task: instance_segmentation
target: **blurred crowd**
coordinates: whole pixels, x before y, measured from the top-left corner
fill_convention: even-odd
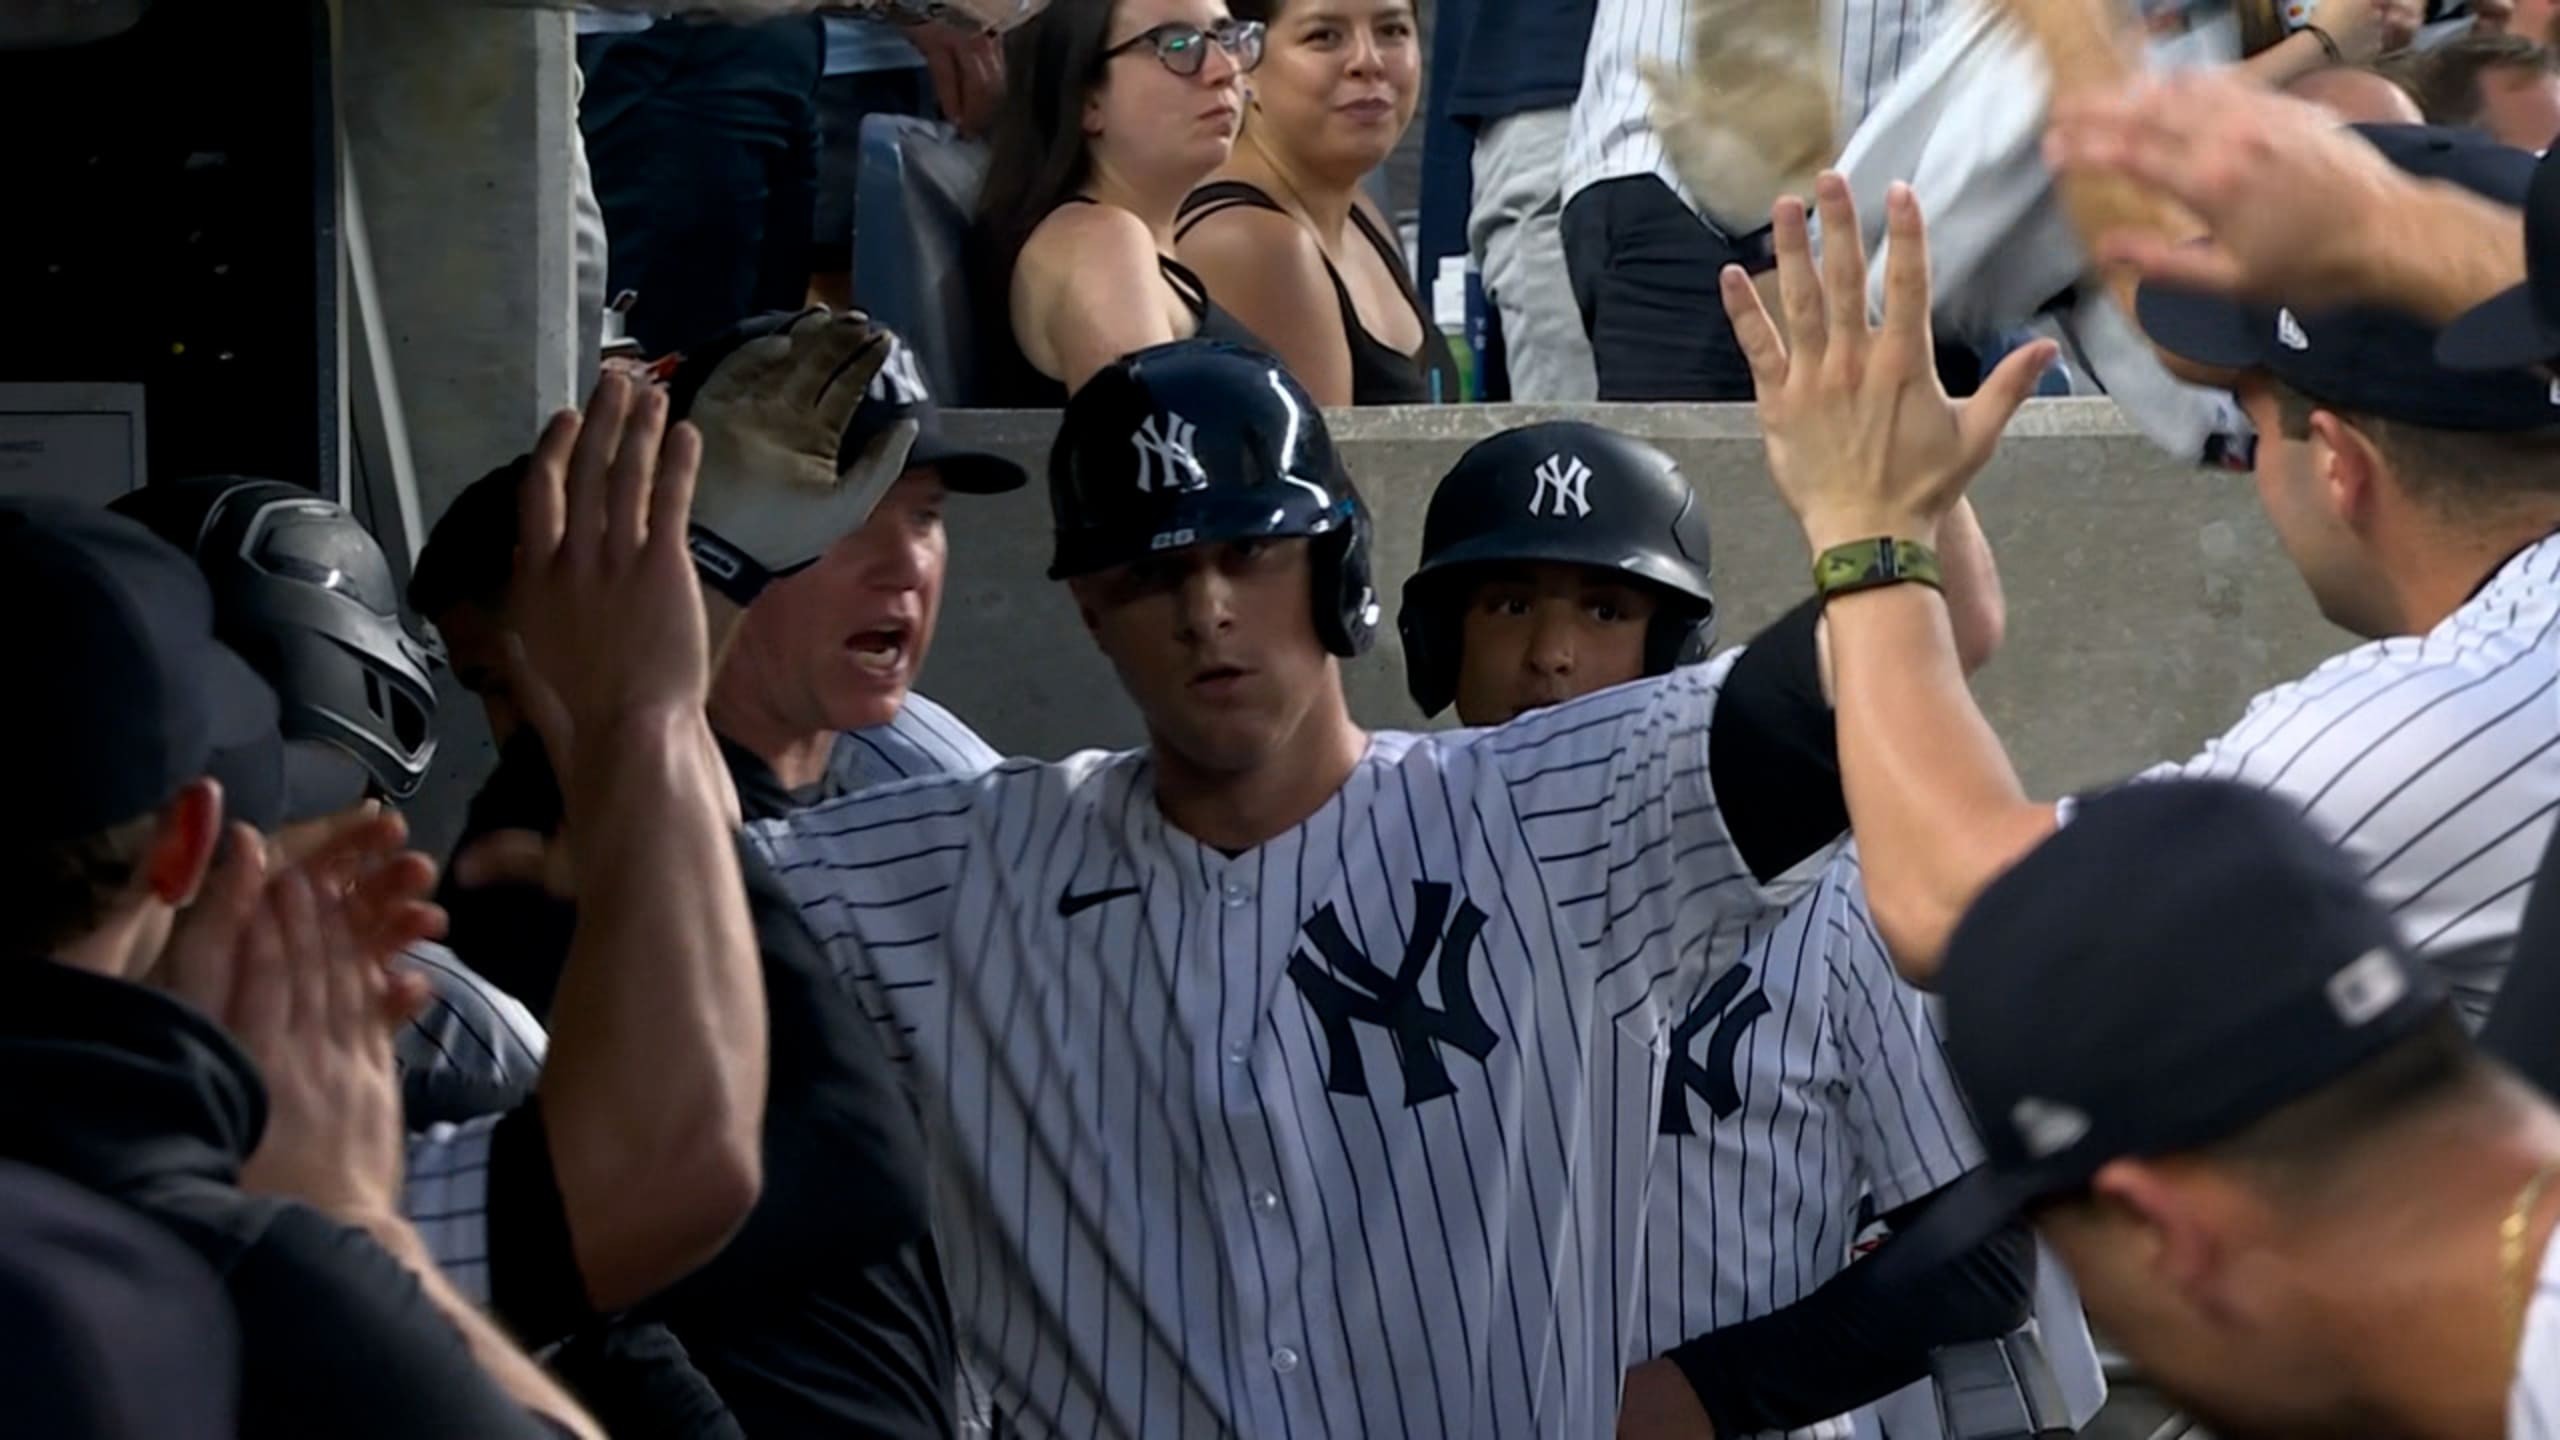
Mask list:
[[[1003,38],[850,16],[581,21],[596,388],[444,505],[411,565],[328,498],[253,476],[155,482],[106,508],[0,496],[0,571],[22,704],[0,852],[0,1374],[13,1433],[82,1436],[1774,1435],[2001,1440],[2103,1424],[2101,1342],[2215,1435],[2560,1439],[2560,883],[2560,204],[2560,22],[2535,4],[2432,15],[2406,0],[2326,0],[2301,12],[2032,0],[1443,0],[1057,0]],[[2349,648],[2264,692],[2199,752],[2073,797],[2030,797],[1969,685],[2007,640],[1999,562],[1967,490],[2033,394],[2100,391],[2181,460],[2249,472],[2282,550]],[[1034,477],[946,424],[938,398],[1061,411],[1045,470],[1056,581],[1147,729],[1139,750],[1010,760],[919,692],[969,509]],[[1388,575],[1328,409],[1514,398],[1751,401],[1811,584],[1757,634],[1720,636],[1707,508],[1667,453],[1581,418],[1502,427],[1438,477],[1413,573]],[[923,192],[869,181],[868,116],[930,153],[976,156],[964,222],[937,252],[972,310],[888,325],[935,285],[866,293],[863,239]],[[1466,219],[1434,285],[1373,182],[1422,103],[1426,26]],[[451,732],[438,671],[478,702],[498,750],[451,855],[418,854],[402,818]],[[1426,734],[1369,730],[1344,697],[1341,669],[1391,624]]]

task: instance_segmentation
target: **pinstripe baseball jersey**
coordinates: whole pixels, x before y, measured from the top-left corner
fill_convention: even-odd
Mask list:
[[[1232,857],[1197,843],[1163,820],[1146,751],[1008,763],[974,780],[918,782],[832,802],[750,830],[909,1071],[925,1116],[941,1237],[967,1355],[1027,1435],[1484,1437],[1610,1434],[1640,1266],[1660,1078],[1615,1067],[1616,1032],[1651,1037],[1669,1028],[1669,1001],[1733,962],[1747,927],[1804,890],[1828,848],[1763,888],[1739,858],[1709,782],[1708,719],[1731,656],[1539,712],[1498,730],[1376,735],[1344,786],[1297,828]]]
[[[2478,1026],[2501,979],[2560,794],[2560,535],[2539,541],[2505,562],[2469,601],[2427,634],[2373,641],[2331,659],[2303,678],[2257,696],[2239,722],[2189,761],[2155,767],[2140,778],[2221,778],[2262,786],[2299,802],[2309,820],[2360,863],[2370,890],[2389,906],[2410,943],[2439,970],[2469,1023]]]
[[[1627,1361],[1637,1364],[1688,1339],[1784,1308],[1811,1294],[1848,1264],[1863,1199],[1882,1211],[1901,1209],[1955,1180],[1980,1160],[1980,1148],[1946,1065],[1926,998],[1900,981],[1868,916],[1853,848],[1832,862],[1810,893],[1784,912],[1744,929],[1738,960],[1698,990],[1669,1030],[1645,1280]],[[1651,1048],[1623,1039],[1620,1063],[1643,1071],[1662,1063]],[[1793,1433],[1835,1440],[1851,1435],[1848,1416]]]
[[[1674,173],[1650,119],[1651,95],[1639,69],[1648,61],[1678,69],[1684,63],[1689,27],[1689,0],[1597,0],[1580,93],[1574,104],[1562,167],[1563,197],[1568,202],[1583,189],[1606,180],[1645,175],[1658,176],[1695,209],[1698,203]],[[1841,134],[1852,132],[1906,64],[1918,56],[1936,25],[1945,0],[1821,0],[1826,35],[1833,45]]]
[[[910,692],[890,722],[843,735],[830,758],[830,775],[837,788],[850,792],[930,774],[974,774],[994,766],[1003,758],[959,717],[923,695]]]
[[[419,1234],[439,1267],[459,1292],[485,1308],[491,1301],[487,1233],[488,1185],[491,1143],[501,1116],[491,1115],[456,1124],[440,1124],[409,1136],[402,1210]]]
[[[467,967],[446,947],[428,941],[410,946],[403,957],[408,967],[426,976],[431,987],[428,1005],[395,1037],[395,1057],[404,1082],[404,1104],[412,1129],[433,1121],[456,1121],[512,1107],[530,1093],[548,1043],[545,1029],[519,1000]]]

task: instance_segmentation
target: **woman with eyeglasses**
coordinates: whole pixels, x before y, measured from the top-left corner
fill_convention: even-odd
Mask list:
[[[1264,346],[1253,333],[1209,302],[1207,286],[1171,253],[1177,212],[1186,193],[1227,159],[1241,120],[1243,76],[1261,57],[1262,26],[1234,20],[1220,0],[1059,0],[1008,37],[1006,64],[1017,92],[998,114],[980,207],[981,285],[994,364],[991,404],[1054,409],[1104,364],[1145,346],[1196,336]]]
[[[1365,176],[1386,160],[1412,119],[1420,86],[1421,50],[1412,0],[1233,0],[1237,15],[1269,26],[1265,58],[1251,79],[1242,136],[1222,170],[1184,202],[1176,250],[1233,314],[1262,337],[1321,405],[1382,405],[1456,401],[1458,374],[1446,342],[1418,297],[1391,223],[1362,187]]]

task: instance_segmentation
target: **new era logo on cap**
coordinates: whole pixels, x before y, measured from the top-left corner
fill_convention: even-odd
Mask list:
[[[2089,1132],[2092,1121],[2085,1111],[2057,1102],[2031,1096],[2019,1099],[2011,1108],[2010,1119],[2027,1154],[2034,1159],[2048,1158],[2071,1148]]]
[[[2388,951],[2374,948],[2340,969],[2330,978],[2325,987],[2330,1004],[2344,1024],[2351,1028],[2361,1026],[2392,1009],[2408,992],[2407,974]]]
[[[2309,339],[2289,307],[2277,312],[2277,337],[2280,344],[2293,351],[2307,351],[2310,347]]]

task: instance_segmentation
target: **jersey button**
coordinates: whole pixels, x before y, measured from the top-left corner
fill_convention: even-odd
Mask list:
[[[1301,1364],[1301,1357],[1293,1348],[1282,1346],[1274,1350],[1271,1357],[1272,1368],[1279,1374],[1286,1375],[1294,1372]]]
[[[1234,1046],[1225,1051],[1225,1059],[1228,1066],[1241,1067],[1247,1064],[1250,1055],[1244,1046]]]
[[[1239,881],[1230,880],[1223,885],[1223,896],[1225,907],[1231,909],[1242,908],[1252,897],[1251,888]]]
[[[1265,1215],[1276,1213],[1280,1207],[1281,1197],[1274,1191],[1266,1188],[1257,1191],[1253,1194],[1251,1203],[1256,1210]]]

